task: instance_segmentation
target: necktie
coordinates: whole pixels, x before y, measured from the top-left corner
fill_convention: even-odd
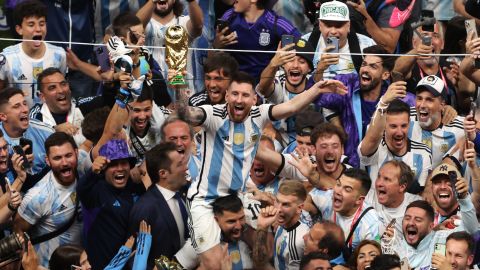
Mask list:
[[[188,233],[187,222],[188,216],[186,208],[184,203],[181,197],[179,192],[176,192],[174,196],[174,197],[177,201],[179,206],[183,221],[184,225],[184,236],[186,240],[188,237]]]

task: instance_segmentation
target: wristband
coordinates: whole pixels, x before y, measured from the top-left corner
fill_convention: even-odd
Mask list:
[[[122,88],[120,88],[119,92],[116,96],[116,101],[115,101],[121,108],[125,108],[127,104],[131,101],[131,94],[129,91]]]
[[[9,209],[10,210],[13,212],[16,212],[17,210],[18,209],[14,207],[11,203],[12,202],[8,202],[7,206]]]

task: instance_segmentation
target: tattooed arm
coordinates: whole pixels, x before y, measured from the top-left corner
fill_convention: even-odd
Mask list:
[[[272,239],[269,235],[268,228],[276,221],[277,215],[277,209],[272,206],[267,206],[266,208],[262,208],[260,212],[259,216],[257,220],[257,226],[256,237],[253,249],[253,261],[255,269],[274,269],[269,263],[272,253],[274,246]]]
[[[190,124],[194,126],[199,126],[205,121],[206,115],[205,111],[199,107],[188,106],[188,101],[189,97],[188,97],[186,89],[181,88],[177,87],[179,88],[175,88],[175,109],[179,117],[184,120]]]

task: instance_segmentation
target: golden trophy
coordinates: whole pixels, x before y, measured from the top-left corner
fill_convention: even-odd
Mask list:
[[[182,74],[186,69],[187,64],[188,42],[188,36],[185,28],[179,25],[173,25],[168,27],[165,34],[165,48],[166,62],[169,69],[177,71],[175,75],[169,82],[170,85],[186,85],[184,77]]]

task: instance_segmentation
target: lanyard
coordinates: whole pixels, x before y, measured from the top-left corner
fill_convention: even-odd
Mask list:
[[[356,224],[357,220],[362,212],[363,204],[362,202],[362,204],[356,211],[354,215],[354,217],[351,223],[350,230],[351,232],[352,230],[354,225]],[[336,213],[334,210],[333,215],[333,222],[336,223],[337,223],[337,220]],[[353,237],[354,236],[350,237],[348,244],[351,248],[352,247]]]
[[[445,78],[441,67],[439,65],[439,70],[441,77],[442,80],[444,84],[445,88],[447,92],[448,95],[449,93],[449,89]],[[424,74],[420,66],[417,64],[418,65],[421,78],[425,77],[424,76]]]

